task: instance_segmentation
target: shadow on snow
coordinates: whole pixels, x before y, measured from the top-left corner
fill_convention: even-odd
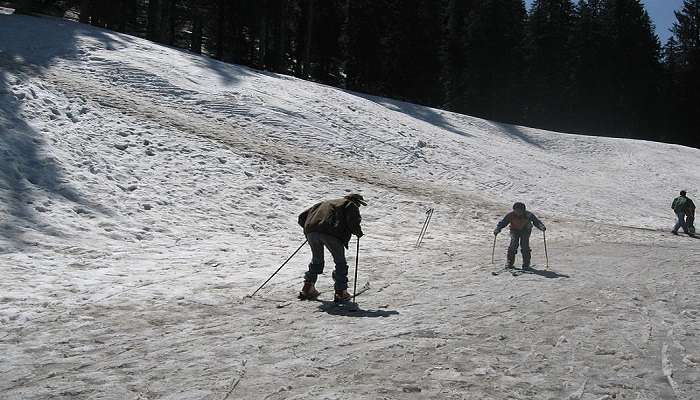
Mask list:
[[[60,166],[60,161],[45,153],[43,147],[43,135],[30,125],[22,113],[22,101],[30,94],[13,92],[13,88],[23,83],[28,76],[41,74],[58,59],[77,59],[80,55],[77,45],[79,33],[91,30],[91,36],[97,38],[108,48],[114,48],[116,38],[97,29],[77,23],[46,18],[0,15],[0,154],[2,158],[0,165],[0,198],[3,202],[1,210],[7,215],[0,224],[0,239],[5,239],[21,248],[27,244],[21,238],[23,230],[33,230],[54,236],[63,236],[61,230],[42,221],[33,204],[32,195],[42,192],[52,196],[60,196],[70,202],[101,213],[107,213],[106,209],[93,203],[73,187]],[[37,32],[45,38],[37,39]]]
[[[565,274],[561,274],[551,270],[539,270],[531,267],[529,270],[523,271],[518,271],[524,274],[536,275],[551,279],[564,278],[570,278],[570,276]]]
[[[351,317],[373,318],[382,317],[389,317],[393,315],[399,315],[399,312],[394,310],[366,310],[362,309],[355,303],[350,302],[344,303],[336,303],[332,301],[321,301],[322,304],[318,306],[319,311],[325,312],[331,315]]]

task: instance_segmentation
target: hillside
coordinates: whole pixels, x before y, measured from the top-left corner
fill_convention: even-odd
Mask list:
[[[700,194],[700,150],[651,142],[570,135],[504,124],[365,95],[223,63],[128,36],[56,19],[0,15],[0,274],[0,392],[3,398],[215,399],[388,398],[639,399],[690,398],[700,390],[700,361],[697,251],[700,241],[668,234],[674,220],[669,205],[679,188]],[[360,284],[369,281],[372,288],[358,299],[362,312],[349,313],[330,304],[294,300],[310,255],[306,249],[261,292],[260,298],[244,300],[304,239],[295,217],[311,203],[350,192],[362,192],[370,205],[362,210],[365,235],[360,258]],[[533,233],[533,255],[542,273],[517,277],[489,275],[493,226],[516,200],[524,202],[546,222],[551,271],[545,271],[541,234]],[[413,248],[427,208],[436,210],[423,248]],[[506,235],[498,237],[497,263],[503,263]],[[327,299],[332,287],[329,273],[319,282]],[[354,272],[354,247],[349,250]]]

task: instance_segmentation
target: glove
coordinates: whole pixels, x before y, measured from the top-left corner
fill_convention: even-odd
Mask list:
[[[361,230],[360,232],[356,234],[356,235],[358,239],[364,236],[363,232]]]
[[[546,231],[546,227],[543,225],[542,224],[541,228],[540,228],[542,232]]]
[[[502,231],[499,229],[495,229],[494,231],[494,235],[496,236]]]

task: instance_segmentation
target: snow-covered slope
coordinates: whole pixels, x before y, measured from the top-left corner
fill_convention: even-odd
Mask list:
[[[0,391],[13,398],[45,398],[50,392],[68,398],[221,398],[235,390],[243,398],[451,398],[476,384],[486,398],[544,398],[586,390],[586,382],[613,361],[580,361],[596,373],[568,370],[577,365],[574,345],[569,363],[519,381],[509,373],[536,358],[576,336],[562,333],[554,317],[554,343],[536,341],[512,354],[513,363],[501,369],[489,340],[517,328],[497,319],[472,341],[465,317],[476,303],[483,310],[476,320],[500,313],[497,308],[529,292],[555,309],[539,308],[540,317],[564,308],[555,306],[564,298],[579,306],[610,293],[610,302],[589,309],[614,309],[624,295],[606,286],[642,265],[690,266],[681,257],[698,246],[688,238],[681,249],[657,231],[671,226],[670,202],[680,188],[700,194],[700,150],[650,142],[569,135],[504,124],[345,91],[285,76],[229,65],[125,35],[54,19],[0,15],[0,293],[0,354]],[[246,303],[239,299],[254,288],[303,240],[295,215],[316,201],[352,191],[362,192],[370,204],[363,210],[365,277],[375,287],[373,317],[354,324],[337,315],[309,314],[308,306],[290,304],[308,256],[303,253],[265,291],[280,302]],[[469,279],[462,271],[480,271],[489,264],[493,225],[515,200],[526,202],[548,225],[553,255],[562,269],[584,266],[597,256],[599,287],[592,288],[577,280],[554,289],[532,280],[523,293],[484,276]],[[427,207],[437,208],[424,249],[412,249]],[[398,377],[381,393],[381,362],[390,362]],[[624,337],[650,320],[653,300],[648,300],[638,326],[620,328]],[[698,308],[678,305],[677,313],[694,324]],[[694,340],[683,361],[692,373],[698,342]],[[636,391],[651,399],[661,384],[652,381]],[[628,343],[618,337],[607,343],[585,343],[608,350]],[[669,391],[680,398],[698,385],[687,382]],[[586,334],[611,322],[580,321]],[[673,328],[700,334],[696,327],[670,325],[669,343],[674,344]],[[239,388],[237,379],[251,369],[256,378]],[[464,367],[488,352],[493,358],[483,365]],[[438,352],[440,337],[448,344],[449,354]],[[494,380],[491,393],[478,380]],[[322,366],[321,370],[305,370],[304,363]],[[671,250],[658,253],[661,241]],[[458,358],[452,365],[441,356]],[[442,305],[434,311],[430,298]]]

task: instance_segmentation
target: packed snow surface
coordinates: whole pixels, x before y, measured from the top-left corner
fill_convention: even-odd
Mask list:
[[[514,126],[333,88],[289,77],[226,64],[133,37],[56,19],[0,15],[0,399],[625,399],[697,399],[700,392],[700,299],[699,240],[668,234],[674,221],[669,203],[681,188],[700,196],[700,150],[680,146],[632,140],[578,136]],[[362,209],[365,236],[360,245],[358,285],[371,287],[357,298],[359,310],[332,304],[331,262],[317,285],[323,292],[318,303],[295,300],[310,255],[306,246],[255,298],[246,298],[305,240],[295,217],[309,205],[352,192],[361,192],[370,204]],[[547,224],[548,271],[540,231],[531,237],[536,273],[491,275],[504,261],[507,234],[497,237],[495,266],[491,262],[494,226],[515,201],[522,201]],[[428,208],[436,209],[422,247],[414,247]],[[353,279],[356,241],[347,250]]]

